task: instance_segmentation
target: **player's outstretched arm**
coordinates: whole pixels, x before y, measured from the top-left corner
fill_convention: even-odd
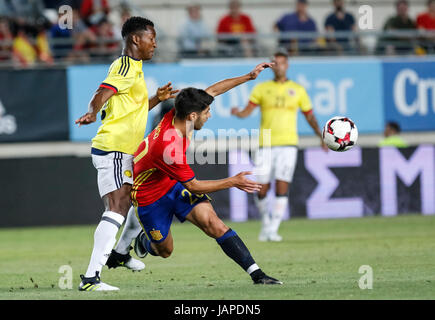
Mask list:
[[[244,109],[240,111],[237,107],[233,107],[231,110],[231,114],[236,116],[240,118],[245,118],[249,116],[254,110],[258,105],[253,103],[254,102],[249,101],[249,102]]]
[[[250,176],[251,172],[241,172],[233,177],[217,180],[200,180],[194,179],[190,181],[183,184],[186,189],[195,194],[210,193],[230,188],[235,187],[243,191],[250,193],[258,192],[261,188],[261,184],[260,184],[245,177],[249,174]]]
[[[216,83],[207,88],[205,91],[209,94],[214,97],[224,93],[229,90],[239,85],[248,81],[256,79],[259,74],[265,69],[273,66],[273,63],[261,63],[254,68],[251,72],[245,75],[238,77],[223,80]]]
[[[170,81],[165,86],[161,87],[158,88],[155,95],[151,98],[149,100],[149,110],[150,110],[159,104],[159,103],[169,99],[174,98],[176,97],[176,93],[177,93],[181,90],[174,90]]]
[[[324,142],[322,136],[322,134],[318,125],[317,119],[316,118],[312,112],[308,112],[310,113],[303,113],[307,121],[321,141],[321,146],[324,151],[328,151],[328,148]]]
[[[102,87],[99,87],[96,91],[88,105],[88,112],[76,120],[74,124],[82,125],[86,125],[92,123],[96,121],[96,116],[103,106],[115,93],[113,90]]]

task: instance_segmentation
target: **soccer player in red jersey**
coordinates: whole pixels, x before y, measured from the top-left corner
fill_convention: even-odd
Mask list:
[[[279,280],[269,277],[258,267],[247,248],[236,232],[227,226],[216,214],[211,204],[207,193],[235,187],[249,193],[260,191],[261,185],[245,177],[251,172],[242,172],[232,177],[219,180],[198,180],[187,162],[185,153],[194,130],[200,130],[210,116],[210,105],[213,101],[215,96],[219,95],[242,83],[255,79],[262,70],[271,66],[271,63],[262,63],[246,75],[221,81],[204,90],[192,88],[183,89],[175,99],[175,108],[166,114],[160,123],[146,138],[140,145],[134,156],[134,183],[132,189],[132,200],[144,231],[135,240],[135,252],[140,257],[145,257],[148,253],[155,256],[169,257],[173,250],[173,240],[170,229],[172,219],[174,215],[182,222],[188,220],[216,240],[226,254],[243,268],[251,277],[255,284],[283,284]]]

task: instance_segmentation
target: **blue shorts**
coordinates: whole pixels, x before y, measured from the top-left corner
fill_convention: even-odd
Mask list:
[[[168,235],[174,214],[180,222],[184,222],[186,217],[196,205],[204,201],[212,199],[206,194],[196,195],[188,191],[181,183],[177,182],[166,194],[152,204],[145,206],[140,206],[136,208],[136,213],[147,236],[150,241],[158,243],[164,241]]]

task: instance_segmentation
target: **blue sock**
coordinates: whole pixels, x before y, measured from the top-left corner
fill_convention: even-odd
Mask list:
[[[220,245],[222,249],[226,254],[228,256],[243,268],[246,272],[252,276],[257,274],[262,273],[261,269],[257,266],[248,249],[240,238],[234,230],[229,229],[224,235],[216,239],[217,243]]]

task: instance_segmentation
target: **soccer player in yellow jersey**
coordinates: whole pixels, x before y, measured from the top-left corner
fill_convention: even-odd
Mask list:
[[[125,22],[122,28],[122,35],[124,42],[123,54],[111,64],[107,77],[96,91],[89,104],[89,111],[77,120],[76,124],[83,125],[95,122],[97,114],[100,110],[102,123],[96,135],[92,140],[92,147],[91,151],[93,163],[98,172],[98,188],[104,204],[105,209],[94,235],[94,245],[89,265],[85,275],[81,275],[82,280],[79,286],[80,291],[95,291],[118,290],[118,288],[101,282],[100,277],[102,267],[107,263],[108,267],[123,266],[133,270],[141,270],[146,266],[140,261],[132,258],[129,253],[132,240],[140,233],[141,227],[131,206],[130,196],[131,186],[133,182],[133,155],[144,137],[148,115],[148,111],[162,101],[175,97],[177,90],[173,90],[170,83],[158,89],[155,96],[149,97],[142,69],[142,60],[151,60],[156,46],[156,34],[153,23],[147,19],[139,17],[132,17]],[[112,250],[116,240],[116,235],[127,215],[126,223],[116,248]]]
[[[261,116],[260,139],[259,143],[260,149],[255,156],[255,172],[258,180],[263,186],[254,198],[262,218],[262,227],[259,237],[259,241],[281,241],[282,237],[277,232],[288,203],[288,193],[289,185],[292,180],[296,164],[298,139],[297,128],[297,115],[299,108],[321,141],[322,147],[326,152],[327,148],[323,141],[317,121],[312,111],[312,105],[306,90],[300,85],[286,78],[289,66],[288,57],[285,53],[277,52],[272,61],[276,63],[272,68],[275,78],[272,80],[257,84],[252,91],[247,106],[240,112],[237,107],[232,109],[231,113],[236,116],[242,118],[249,116],[256,107],[260,106]],[[270,182],[275,179],[275,200],[272,212],[269,213],[266,195],[270,188]]]

